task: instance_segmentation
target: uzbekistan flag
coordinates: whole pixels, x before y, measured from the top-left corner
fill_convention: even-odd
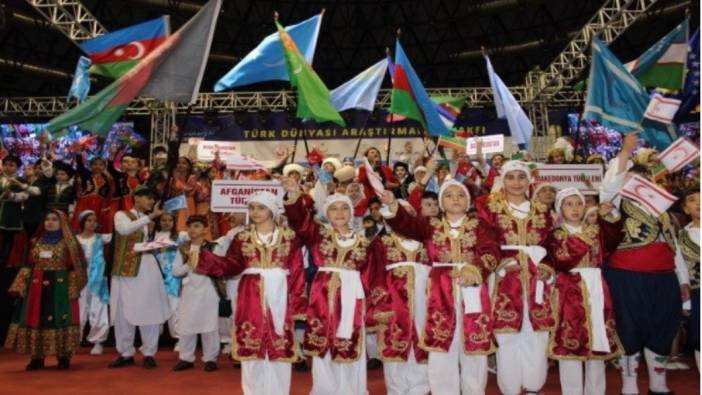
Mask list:
[[[159,18],[124,28],[86,41],[80,44],[80,49],[88,55],[93,64],[89,71],[92,73],[102,75],[116,79],[122,76],[164,41],[170,32],[168,15]]]

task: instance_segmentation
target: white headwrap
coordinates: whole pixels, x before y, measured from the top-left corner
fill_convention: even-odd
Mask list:
[[[570,188],[565,188],[559,191],[556,196],[555,207],[557,213],[560,217],[562,214],[561,206],[564,199],[571,196],[578,196],[585,205],[585,199],[583,195],[579,190],[575,188],[569,187]]]
[[[465,185],[459,182],[454,179],[448,179],[443,182],[440,188],[438,196],[440,210],[444,211],[442,199],[443,195],[449,187],[453,186],[457,186],[461,188],[466,194],[468,201],[468,206],[466,209],[467,212],[471,201],[471,197]]]
[[[253,203],[258,203],[270,209],[273,214],[274,218],[281,214],[283,210],[282,206],[281,199],[272,193],[267,191],[258,191],[248,197],[247,205]]]
[[[334,166],[335,171],[340,169],[342,166],[342,164],[337,158],[333,157],[327,157],[329,158],[325,158],[322,163],[322,167],[323,169],[324,165],[328,163]]]
[[[422,172],[426,173],[428,171],[426,167],[422,166],[417,166],[414,170],[414,174],[416,174],[418,172]],[[422,181],[420,180],[419,180],[417,181]]]
[[[95,211],[91,210],[83,210],[79,215],[79,221],[83,221],[86,217],[92,214],[92,215],[96,215]]]
[[[500,171],[501,177],[503,180],[506,174],[512,171],[520,171],[524,172],[527,176],[530,184],[532,180],[531,170],[527,162],[516,160],[511,160],[506,162],[502,165]]]
[[[326,218],[327,216],[327,211],[331,205],[337,202],[342,202],[347,204],[353,216],[354,207],[351,200],[348,196],[344,194],[335,193],[326,197],[323,208],[323,213]]]
[[[542,182],[538,184],[537,184],[535,188],[534,189],[532,200],[536,198],[540,190],[546,187],[549,187],[553,188],[558,194],[558,189],[554,185],[549,182]]]
[[[304,174],[304,168],[300,165],[296,163],[292,163],[285,165],[283,169],[283,176],[287,177],[292,172],[298,172],[302,177]]]

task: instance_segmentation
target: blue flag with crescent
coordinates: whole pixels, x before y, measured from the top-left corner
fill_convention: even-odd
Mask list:
[[[284,53],[278,33],[276,32],[268,36],[253,50],[248,54],[215,84],[214,91],[219,92],[241,86],[264,81],[276,80],[289,81],[287,66],[285,62]],[[321,24],[322,14],[319,14],[297,24],[288,26],[284,29],[290,34],[308,64],[312,64],[314,54]]]

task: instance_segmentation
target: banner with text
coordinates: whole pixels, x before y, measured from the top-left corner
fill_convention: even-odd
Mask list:
[[[548,182],[559,189],[570,187],[577,188],[584,194],[595,195],[599,194],[599,189],[603,176],[603,168],[599,165],[580,165],[558,164],[537,164],[538,172],[536,176],[536,183]]]
[[[249,196],[258,191],[268,191],[276,195],[282,200],[284,194],[284,190],[278,181],[260,181],[238,180],[216,180],[212,182],[211,203],[211,211],[216,212],[247,212],[247,203]]]

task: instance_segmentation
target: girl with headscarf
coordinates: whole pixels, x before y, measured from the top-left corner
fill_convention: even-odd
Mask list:
[[[80,216],[80,225],[81,233],[75,237],[84,251],[87,267],[87,284],[81,292],[79,301],[80,313],[80,336],[81,340],[86,323],[90,322],[90,331],[86,339],[95,346],[91,350],[91,355],[101,355],[103,350],[102,343],[106,340],[109,333],[109,319],[108,315],[109,293],[107,279],[105,272],[106,264],[104,256],[105,245],[110,243],[112,235],[96,234],[98,219],[96,213],[92,211],[84,211]]]
[[[605,253],[604,248],[603,234],[598,224],[589,224],[585,222],[585,198],[576,188],[565,188],[557,194],[555,207],[562,224],[552,230],[548,245],[549,255],[557,272],[556,283],[558,306],[556,305],[558,322],[549,342],[549,357],[559,361],[559,374],[562,393],[566,395],[597,394],[604,394],[606,388],[605,361],[622,355],[622,348],[615,330],[615,320],[612,302],[609,291],[601,273]]]
[[[490,299],[486,280],[496,264],[499,256],[498,245],[490,227],[485,226],[480,219],[467,215],[470,205],[470,195],[465,185],[455,180],[446,180],[439,190],[439,204],[443,214],[442,218],[413,217],[396,201],[391,193],[387,191],[381,200],[390,209],[384,213],[386,220],[395,232],[424,244],[432,270],[427,273],[423,266],[414,265],[414,296],[426,294],[426,307],[415,303],[414,318],[421,318],[415,328],[407,329],[414,339],[428,354],[428,379],[432,394],[457,394],[461,393],[478,394],[485,392],[488,370],[487,355],[494,352]],[[402,327],[405,314],[398,300],[393,300],[392,317],[386,323]],[[384,269],[392,268],[393,263],[386,262]],[[389,292],[393,289],[388,282]]]
[[[551,305],[551,294],[554,271],[549,262],[545,261],[546,253],[545,247],[552,225],[552,218],[545,204],[528,200],[528,192],[532,179],[529,166],[526,162],[511,160],[501,166],[501,190],[481,197],[476,202],[477,213],[484,226],[491,228],[497,242],[501,247],[501,257],[496,266],[496,282],[493,294],[493,328],[498,346],[496,356],[498,385],[502,393],[507,395],[520,394],[523,388],[529,393],[538,393],[546,381],[548,362],[546,354],[549,332],[555,325],[555,319]]]
[[[312,209],[301,200],[302,191],[294,180],[287,178],[282,180],[287,196],[285,211],[291,226],[309,249],[313,261],[319,268],[312,282],[307,313],[307,324],[302,350],[313,359],[312,369],[313,381],[312,395],[333,394],[367,395],[365,336],[365,317],[366,307],[365,298],[370,271],[369,240],[352,230],[353,205],[347,195],[333,194],[328,196],[323,207],[323,212],[329,224],[324,226],[314,220]]]
[[[248,198],[248,212],[251,223],[235,236],[225,256],[221,257],[209,251],[202,251],[196,272],[203,273],[219,277],[241,275],[238,286],[233,333],[233,358],[240,361],[242,366],[242,387],[244,394],[270,395],[290,393],[292,362],[297,362],[300,358],[294,334],[294,320],[304,320],[306,307],[301,242],[292,229],[276,224],[276,219],[282,212],[280,198],[268,191],[259,191]]]
[[[114,180],[107,170],[106,160],[100,157],[95,157],[90,160],[90,169],[86,168],[83,162],[83,158],[80,153],[76,158],[77,166],[77,172],[79,176],[79,183],[78,196],[73,214],[72,225],[72,229],[78,231],[80,223],[80,213],[86,210],[91,210],[95,212],[98,218],[100,232],[107,234],[113,232],[113,223],[112,196],[114,195],[116,188]]]
[[[178,325],[177,318],[178,316],[177,311],[180,297],[181,285],[181,279],[175,276],[173,272],[174,266],[179,265],[182,260],[182,255],[178,253],[178,247],[187,236],[184,231],[181,235],[176,229],[176,216],[172,213],[164,212],[157,220],[153,240],[160,240],[170,242],[172,246],[162,248],[154,252],[154,256],[160,265],[164,281],[164,284],[170,308],[172,313],[167,322],[170,336],[175,339],[179,338],[177,329]],[[174,351],[178,349],[177,342]]]
[[[35,370],[43,368],[45,356],[54,355],[58,358],[58,368],[62,370],[69,369],[70,359],[79,346],[79,328],[78,301],[81,291],[86,283],[86,265],[82,251],[71,230],[64,214],[51,209],[46,215],[42,225],[35,236],[31,241],[29,257],[26,266],[21,268],[8,292],[21,298],[17,308],[5,342],[5,347],[32,356],[26,370]]]

